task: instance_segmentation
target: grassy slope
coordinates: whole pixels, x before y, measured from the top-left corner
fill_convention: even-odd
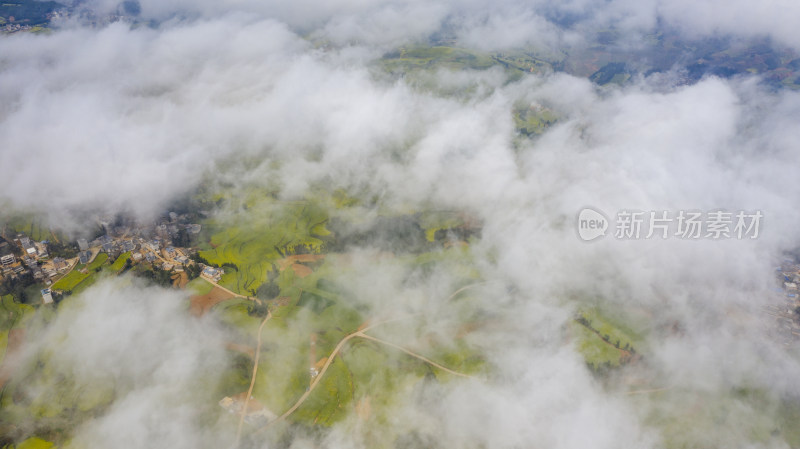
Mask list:
[[[221,266],[227,263],[236,265],[237,269],[227,266],[220,284],[240,294],[251,294],[262,284],[267,281],[267,274],[272,268],[272,263],[282,257],[281,252],[290,252],[302,246],[309,248],[311,252],[321,252],[324,246],[323,237],[328,234],[325,224],[327,216],[323,210],[308,202],[284,203],[263,198],[248,205],[247,215],[246,219],[233,219],[237,225],[231,226],[212,220],[205,224],[214,230],[211,239],[211,248],[199,253],[210,262]]]
[[[619,366],[625,353],[615,347],[615,343],[619,342],[619,348],[632,347],[638,350],[643,339],[637,333],[620,323],[614,321],[595,308],[582,310],[580,314],[589,321],[591,327],[601,335],[576,322],[569,324],[576,338],[578,350],[583,356],[587,363],[596,366],[606,363],[612,366]],[[609,342],[604,341],[601,336],[608,336]]]
[[[36,437],[32,437],[27,439],[16,446],[16,449],[51,449],[54,445],[53,443]]]
[[[95,270],[102,267],[108,259],[107,253],[99,253],[96,257],[89,265],[85,266],[79,264],[68,274],[53,284],[52,289],[57,290],[70,291],[74,294],[79,293],[93,284],[96,280],[96,274]],[[81,273],[82,268],[86,268],[87,273]]]
[[[110,271],[117,273],[121,271],[124,267],[126,262],[130,259],[132,253],[128,252],[124,252],[126,253],[121,254],[110,267]]]

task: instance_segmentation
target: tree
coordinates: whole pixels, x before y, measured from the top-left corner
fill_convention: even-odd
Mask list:
[[[198,263],[194,263],[185,266],[184,269],[186,273],[189,280],[195,279],[196,278],[200,275],[201,271],[201,269]]]
[[[70,243],[63,243],[54,241],[50,241],[47,247],[49,255],[52,257],[58,257],[66,259],[72,258],[77,256],[79,249],[76,244]]]
[[[191,238],[188,232],[183,228],[181,228],[173,239],[173,245],[177,247],[190,247],[192,243]]]
[[[257,290],[255,296],[263,300],[267,300],[272,299],[280,295],[280,288],[277,284],[272,282],[268,282],[261,285]]]
[[[253,316],[265,317],[268,312],[268,305],[266,301],[261,301],[253,300],[248,307],[248,315]]]

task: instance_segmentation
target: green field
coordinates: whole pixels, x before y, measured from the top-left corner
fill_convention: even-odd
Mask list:
[[[96,279],[96,274],[95,270],[102,267],[108,259],[107,253],[99,253],[93,261],[88,265],[84,266],[79,264],[75,268],[62,278],[52,285],[52,290],[60,290],[74,293],[75,294],[79,293],[93,284]],[[87,273],[80,273],[83,268],[87,269]]]
[[[78,269],[78,267],[76,267],[66,275],[62,278],[52,285],[52,289],[55,290],[71,291],[79,284],[91,275],[88,273],[81,273]]]
[[[214,287],[212,284],[199,277],[192,280],[186,285],[185,289],[195,295],[204,295],[210,292]]]
[[[23,327],[25,324],[32,316],[35,311],[35,307],[25,304],[16,303],[12,295],[5,295],[0,298],[0,330],[9,330],[13,328]]]
[[[625,359],[626,355],[639,349],[642,339],[637,333],[623,325],[613,321],[596,309],[585,309],[579,313],[580,317],[586,321],[582,323],[576,321],[570,324],[570,329],[576,339],[578,350],[590,366],[597,368],[603,365],[613,367],[619,366]]]
[[[430,212],[425,212],[420,214],[419,221],[420,226],[425,232],[426,238],[428,242],[434,242],[437,231],[451,229],[463,225],[464,223],[463,219],[456,213],[443,211],[434,211]]]
[[[0,225],[4,226],[12,231],[16,233],[23,233],[35,241],[50,240],[61,241],[60,234],[52,232],[48,227],[42,225],[42,221],[40,218],[24,217],[14,217],[4,221],[0,221]]]
[[[126,262],[131,258],[131,252],[126,252],[121,254],[110,267],[110,270],[115,273],[119,273],[124,267]]]
[[[472,69],[483,70],[491,67],[497,63],[491,56],[471,50],[442,46],[434,47],[415,47],[403,48],[385,55],[381,62],[383,69],[390,73],[401,73],[438,68],[457,70]]]
[[[53,443],[36,437],[32,437],[16,445],[16,449],[49,449],[53,447],[55,443]]]
[[[633,405],[640,407],[645,423],[660,430],[665,448],[674,449],[705,447],[770,447],[776,442],[776,438],[783,439],[791,446],[781,444],[776,447],[798,447],[800,439],[797,428],[798,403],[789,399],[778,398],[764,390],[740,388],[714,392],[679,389],[668,389],[648,397],[634,397]]]
[[[346,305],[347,289],[336,282],[344,271],[333,256],[306,278],[298,278],[289,270],[284,271],[276,281],[288,303],[282,306],[272,306],[273,317],[265,326],[262,335],[262,352],[253,396],[273,413],[279,415],[293,405],[304,393],[312,381],[309,371],[310,341],[315,338],[315,362],[328,357],[343,338],[357,330],[366,320],[365,312]],[[358,338],[349,341],[333,361],[314,391],[288,420],[308,426],[328,426],[343,419],[354,410],[357,398],[368,398],[376,414],[380,416],[382,407],[396,400],[400,392],[431,375],[436,379],[449,382],[454,377],[392,347]],[[485,370],[485,363],[472,347],[462,341],[458,343],[422,342],[424,354],[450,368],[469,373],[476,373]],[[235,329],[241,343],[253,347],[261,317],[249,315],[251,302],[247,300],[230,300],[216,306],[214,312],[222,322]],[[465,268],[471,261],[468,251],[461,248],[395,259],[391,263],[411,270],[421,266],[435,266],[460,274],[474,272]],[[456,313],[471,306],[466,293],[452,309]],[[407,344],[398,333],[395,341],[401,345]],[[406,324],[410,333],[416,328],[413,321]],[[461,283],[475,282],[468,278]]]
[[[530,136],[542,134],[543,132],[557,121],[558,117],[552,110],[546,108],[536,107],[532,108],[528,106],[524,107],[520,105],[514,109],[514,115],[513,115],[515,126],[520,133]]]
[[[329,233],[325,227],[328,217],[324,210],[310,202],[303,201],[291,203],[272,201],[268,198],[261,198],[248,203],[248,220],[231,220],[237,224],[231,225],[218,221],[209,221],[205,225],[213,230],[209,247],[198,254],[211,263],[223,267],[225,272],[220,284],[240,294],[253,295],[262,284],[268,280],[267,273],[274,268],[272,263],[285,256],[300,251],[315,253],[321,252],[325,245],[324,237]]]
[[[87,268],[90,272],[95,270],[103,265],[108,259],[108,254],[104,253],[99,253],[95,258],[87,267]]]
[[[0,365],[5,357],[6,352],[7,348],[9,329],[0,330]]]

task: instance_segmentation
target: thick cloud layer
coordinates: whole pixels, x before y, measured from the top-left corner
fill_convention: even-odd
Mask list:
[[[0,40],[0,175],[5,182],[0,196],[17,208],[49,214],[54,222],[84,225],[75,210],[129,211],[143,220],[161,211],[169,201],[193,189],[223,161],[256,155],[281,161],[281,172],[262,166],[235,175],[240,179],[268,178],[278,183],[287,197],[299,195],[317,181],[380,192],[387,203],[466,210],[483,220],[483,240],[475,246],[485,276],[515,287],[512,299],[505,288],[485,288],[485,296],[495,303],[502,325],[471,340],[499,370],[490,380],[442,385],[397,407],[397,425],[420,429],[441,445],[500,447],[659,447],[659,437],[643,417],[653,409],[610,392],[590,375],[576,350],[559,335],[581,298],[634,310],[640,323],[654,330],[648,367],[665,386],[714,395],[746,383],[786,398],[799,393],[791,381],[800,371],[796,361],[766,338],[758,321],[741,315],[759,310],[773,284],[771,269],[783,250],[797,247],[800,213],[792,206],[800,193],[795,174],[800,94],[766,89],[756,77],[709,78],[684,86],[675,72],[639,78],[623,87],[598,88],[587,80],[563,74],[533,74],[509,83],[503,71],[428,73],[431,89],[375,76],[372,64],[384,49],[427,37],[447,24],[461,44],[482,49],[506,48],[530,43],[551,47],[586,43],[596,31],[614,24],[633,41],[662,20],[690,35],[732,34],[743,39],[765,35],[796,49],[797,8],[725,3],[702,15],[709,6],[683,2],[569,2],[557,7],[539,3],[425,2],[234,2],[194,2],[141,1],[144,18],[170,19],[154,29],[118,23],[94,30],[73,25],[47,36],[15,35]],[[206,447],[226,437],[195,428],[192,411],[170,401],[174,386],[190,380],[196,370],[213,373],[219,354],[193,322],[171,323],[179,313],[173,295],[106,284],[85,293],[93,304],[59,318],[53,336],[64,339],[58,362],[79,371],[85,366],[134,380],[135,386],[102,417],[77,431],[76,440],[100,447],[127,441],[129,447],[146,447],[155,434],[165,447]],[[764,217],[759,239],[683,241],[677,238],[623,241],[609,236],[591,244],[580,241],[575,230],[576,213],[588,205],[613,217],[619,210],[760,210]],[[512,110],[519,106],[551,109],[560,120],[537,139],[521,139],[515,131]],[[327,435],[328,447],[368,446],[348,421]]]

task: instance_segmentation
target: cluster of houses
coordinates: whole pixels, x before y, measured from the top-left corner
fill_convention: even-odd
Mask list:
[[[39,242],[35,241],[23,234],[17,234],[15,237],[0,243],[0,269],[3,277],[16,277],[30,271],[35,279],[41,281],[57,275],[52,269],[42,267],[43,262],[50,260],[47,247],[47,241]]]
[[[35,241],[24,234],[17,234],[13,237],[6,236],[0,240],[0,272],[3,277],[16,277],[31,273],[34,280],[49,286],[59,277],[67,273],[80,264],[90,264],[99,253],[104,252],[113,258],[125,253],[130,253],[133,262],[145,261],[155,264],[160,264],[166,270],[182,271],[183,267],[192,263],[186,250],[173,246],[173,240],[183,231],[190,235],[201,232],[201,224],[186,223],[187,216],[169,213],[169,221],[165,219],[151,225],[133,228],[121,226],[112,227],[106,222],[101,222],[107,233],[92,240],[81,238],[76,241],[78,252],[71,258],[58,257],[50,258],[48,252],[48,241]],[[46,288],[41,291],[44,303],[52,302],[52,293]],[[212,269],[207,276],[211,279],[219,280],[223,270]]]
[[[29,31],[33,28],[31,26],[26,24],[12,23],[8,23],[0,28],[3,32],[8,34],[13,33],[20,32]]]
[[[769,305],[765,306],[766,312],[774,318],[772,329],[774,334],[787,346],[800,340],[800,304],[800,299],[798,289],[800,285],[800,265],[791,260],[786,260],[775,270],[782,287],[776,287],[776,301]]]
[[[215,282],[220,282],[221,278],[224,273],[223,269],[204,265],[202,270],[201,275]]]

